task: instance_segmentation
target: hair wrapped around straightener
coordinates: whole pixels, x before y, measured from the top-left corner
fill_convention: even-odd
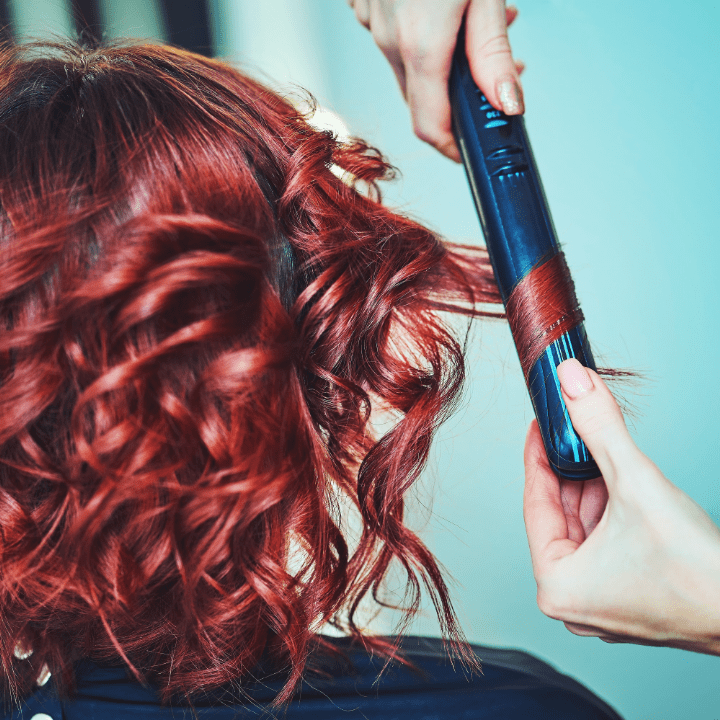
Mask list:
[[[558,252],[534,266],[528,274],[515,286],[506,303],[506,314],[517,348],[524,376],[526,381],[532,368],[548,346],[564,334],[583,322],[584,316],[577,299],[573,282],[563,252]]]

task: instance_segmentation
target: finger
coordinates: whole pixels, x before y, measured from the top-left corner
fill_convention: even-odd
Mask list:
[[[549,564],[558,558],[567,555],[577,548],[578,542],[571,540],[560,491],[560,482],[548,462],[537,422],[532,421],[526,439],[524,458],[525,464],[524,517],[532,561],[536,579],[543,575]]]
[[[665,638],[661,639],[652,639],[630,635],[625,635],[611,634],[603,631],[602,635],[599,636],[604,642],[612,644],[629,644],[653,647],[675,647],[681,649],[694,649],[691,643],[687,643],[682,641],[670,640]]]
[[[574,428],[584,441],[596,461],[606,483],[610,487],[616,482],[619,468],[631,472],[644,457],[637,448],[628,431],[620,409],[609,390],[597,373],[582,366],[575,358],[564,361],[558,366],[557,370],[565,402]]]
[[[387,14],[387,9],[382,3],[372,3],[368,0],[348,0],[354,3],[355,14],[359,22],[365,26],[371,33],[376,44],[385,56],[394,72],[404,98],[407,100],[404,62],[398,46],[397,29],[392,20]]]
[[[565,627],[572,633],[578,636],[585,637],[597,637],[604,642],[611,644],[622,643],[630,643],[634,642],[632,638],[626,636],[622,636],[609,633],[605,630],[599,627],[577,623],[568,622],[564,622]]]
[[[565,627],[573,634],[584,637],[599,637],[602,635],[607,635],[605,631],[597,627],[576,623],[568,622],[564,622]]]
[[[608,498],[608,492],[603,479],[601,477],[581,482],[560,480],[560,493],[568,524],[569,538],[580,543],[584,542],[600,521],[606,509]]]
[[[469,64],[476,83],[493,107],[510,115],[522,114],[524,110],[524,100],[518,72],[514,63],[507,33],[506,9],[502,0],[473,0],[468,7],[466,43]]]
[[[382,51],[394,72],[404,99],[407,101],[407,85],[405,67],[401,57],[397,48],[390,48],[386,49],[382,49]]]
[[[560,495],[565,515],[568,528],[568,538],[579,544],[585,540],[585,534],[580,517],[580,508],[583,491],[583,483],[570,481],[560,481]]]
[[[587,538],[600,521],[606,509],[609,496],[604,480],[601,477],[579,483],[583,485],[579,511],[579,518],[582,525],[585,537]]]
[[[448,93],[448,85],[453,54],[466,3],[453,4],[450,11],[446,5],[436,3],[430,6],[436,10],[414,15],[412,21],[398,20],[400,32],[399,47],[405,69],[406,95],[412,118],[415,133],[421,139],[437,148],[441,152],[456,161],[460,159],[451,128],[451,111]]]
[[[357,19],[366,29],[370,29],[370,11],[369,0],[348,0],[348,3],[355,13]]]

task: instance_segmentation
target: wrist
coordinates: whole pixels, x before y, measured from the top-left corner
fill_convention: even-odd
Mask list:
[[[675,560],[671,573],[673,580],[675,601],[669,609],[673,620],[671,624],[677,631],[677,641],[674,646],[720,656],[720,532],[716,537],[697,546],[692,558],[683,553]]]

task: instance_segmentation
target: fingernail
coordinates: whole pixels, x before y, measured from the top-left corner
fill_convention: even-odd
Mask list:
[[[522,114],[524,110],[523,96],[519,84],[515,78],[510,77],[499,81],[497,85],[497,93],[504,112],[508,115]]]
[[[557,373],[562,389],[569,398],[576,399],[593,389],[593,383],[591,378],[587,371],[578,360],[573,358],[560,363],[557,367]]]

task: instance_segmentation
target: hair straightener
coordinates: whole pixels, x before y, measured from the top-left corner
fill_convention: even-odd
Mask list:
[[[463,24],[454,56],[450,81],[453,129],[470,185],[500,294],[509,314],[508,301],[512,293],[530,272],[554,258],[565,267],[549,210],[522,116],[508,116],[492,107],[473,80],[466,55]],[[556,368],[563,360],[575,357],[585,366],[596,369],[579,310],[576,306],[579,322],[548,344],[526,373],[526,381],[550,465],[560,478],[580,481],[598,477],[601,473],[583,441],[575,432],[563,400]],[[573,299],[572,281],[565,268],[566,277]],[[513,327],[513,336],[519,351],[518,332]]]

